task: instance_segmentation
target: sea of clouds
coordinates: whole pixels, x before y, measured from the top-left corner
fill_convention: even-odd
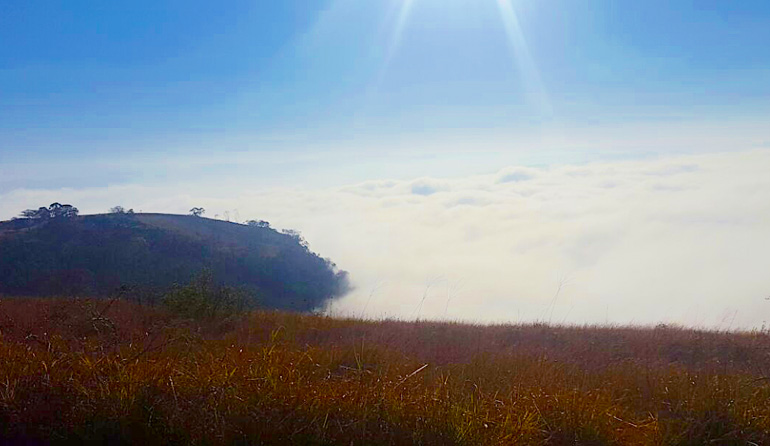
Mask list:
[[[728,153],[663,157],[652,160],[615,161],[544,167],[508,167],[483,175],[447,178],[383,179],[336,187],[262,187],[257,179],[226,178],[54,190],[17,188],[0,194],[0,217],[9,218],[24,208],[42,206],[54,201],[75,203],[84,213],[102,212],[117,204],[139,211],[184,213],[193,206],[205,206],[208,217],[241,221],[252,218],[269,220],[274,227],[299,229],[315,250],[349,271],[356,290],[325,309],[333,314],[360,317],[439,318],[483,322],[550,321],[556,323],[675,323],[724,329],[760,327],[770,316],[770,149]]]

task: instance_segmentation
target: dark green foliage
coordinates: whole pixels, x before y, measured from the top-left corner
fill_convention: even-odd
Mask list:
[[[228,286],[215,284],[213,275],[210,270],[204,270],[187,285],[175,285],[163,298],[162,302],[173,314],[188,318],[205,320],[222,319],[238,315],[255,306],[257,301],[256,297],[249,294],[246,290]]]
[[[111,214],[41,220],[23,219],[0,223],[0,294],[22,296],[113,296],[121,286],[144,290],[144,296],[168,291],[174,284],[187,283],[203,270],[208,269],[216,283],[231,287],[237,287],[259,297],[261,307],[308,311],[322,306],[326,301],[348,291],[347,273],[337,270],[334,264],[312,252],[295,234],[282,234],[268,227],[250,226],[207,219],[201,217],[154,214],[115,213]]]

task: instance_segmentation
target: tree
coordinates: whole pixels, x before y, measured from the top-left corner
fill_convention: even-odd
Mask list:
[[[253,227],[266,228],[270,228],[270,223],[266,221],[262,220],[250,220],[246,222],[247,225]]]
[[[121,206],[116,206],[112,208],[111,208],[109,212],[115,214],[122,214],[126,213],[125,209]]]
[[[306,249],[309,248],[309,244],[302,236],[300,232],[295,230],[289,229],[285,229],[280,232],[290,237],[295,241],[301,246]]]
[[[194,208],[190,209],[190,215],[198,217],[202,216],[205,212],[205,209],[201,207],[192,207]]]
[[[44,207],[40,207],[40,208],[36,210],[32,209],[28,209],[21,212],[21,217],[31,219],[46,219],[50,217],[48,208]]]
[[[71,205],[67,204],[63,204],[56,208],[52,213],[52,218],[71,218],[75,217],[79,214],[79,210]]]
[[[36,210],[30,209],[21,212],[21,217],[32,219],[39,219],[70,218],[76,217],[79,213],[79,210],[74,206],[67,204],[61,204],[56,202],[51,204],[48,208],[44,207],[41,207]]]

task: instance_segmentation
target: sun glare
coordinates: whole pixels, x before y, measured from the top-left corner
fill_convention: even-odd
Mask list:
[[[390,39],[384,65],[384,69],[387,69],[402,43],[404,32],[412,7],[414,0],[400,0],[396,21]]]
[[[513,49],[515,62],[521,75],[529,102],[534,106],[541,115],[549,117],[552,113],[552,107],[545,87],[543,83],[537,67],[532,57],[525,37],[520,24],[519,19],[511,0],[496,0],[511,48]]]
[[[520,23],[519,18],[512,0],[488,0],[496,2],[504,29],[512,52],[513,62],[520,75],[528,104],[534,108],[541,117],[548,117],[553,114],[552,107],[548,94],[532,55]],[[405,31],[409,23],[414,3],[422,0],[400,0],[397,10],[396,20],[391,33],[383,66],[383,74],[388,68],[404,42]]]

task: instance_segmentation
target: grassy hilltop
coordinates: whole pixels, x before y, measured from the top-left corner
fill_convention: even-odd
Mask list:
[[[454,323],[344,320],[282,312],[253,312],[229,319],[181,319],[162,307],[149,307],[126,301],[5,299],[0,302],[0,440],[26,442],[125,444],[342,444],[503,445],[770,445],[770,337],[764,333],[715,333],[668,327],[652,328],[552,327],[541,325],[474,326]]]
[[[260,307],[306,311],[322,306],[325,301],[345,293],[348,286],[346,273],[338,270],[332,262],[310,251],[297,232],[281,233],[265,225],[247,225],[185,215],[117,213],[112,214],[47,218],[24,218],[0,223],[0,295],[29,296],[113,296],[121,287],[134,290],[133,296],[162,293],[177,283],[186,283],[203,270],[210,271],[215,282],[241,289],[254,297]]]

